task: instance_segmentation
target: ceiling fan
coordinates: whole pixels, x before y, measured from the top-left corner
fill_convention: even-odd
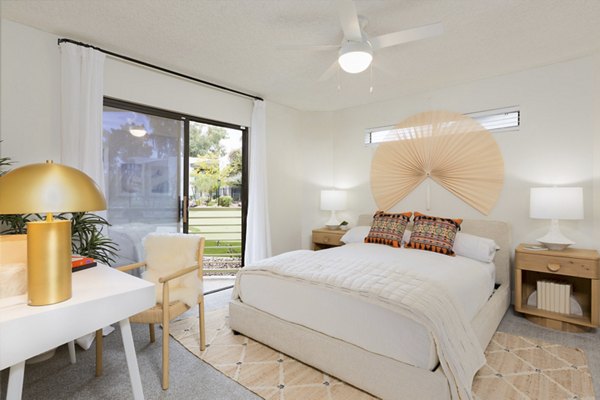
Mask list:
[[[340,46],[314,46],[318,49],[339,49],[338,60],[321,76],[320,81],[326,80],[337,71],[338,64],[346,72],[355,74],[362,72],[368,68],[373,59],[373,52],[383,48],[394,46],[443,34],[443,26],[441,22],[373,37],[369,37],[364,30],[368,19],[358,15],[353,0],[335,0],[344,37]]]

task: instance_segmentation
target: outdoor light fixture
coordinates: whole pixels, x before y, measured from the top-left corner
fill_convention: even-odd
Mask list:
[[[143,125],[135,125],[129,128],[129,130],[130,134],[136,137],[144,137],[147,133],[147,131]]]
[[[77,169],[49,161],[45,163],[31,164],[13,170],[0,177],[0,214],[14,214],[43,213],[47,215],[45,220],[31,222],[27,223],[27,266],[28,305],[46,305],[61,302],[70,298],[72,294],[71,277],[72,272],[71,261],[71,220],[54,220],[52,213],[93,211],[106,209],[106,201],[98,186],[89,176]]]
[[[537,240],[550,250],[561,250],[575,243],[567,238],[560,232],[558,220],[562,219],[573,220],[578,220],[583,219],[583,187],[539,187],[530,189],[530,218],[539,219],[551,219],[551,224],[550,231],[544,236]]]
[[[345,72],[352,73],[358,73],[362,72],[368,68],[373,58],[372,47],[368,41],[363,42],[349,41],[345,41],[340,49],[338,61],[340,66]]]
[[[340,210],[344,210],[346,207],[347,195],[347,191],[335,190],[321,190],[321,209],[331,211],[330,219],[326,223],[326,227],[330,229],[339,229],[340,225],[340,222],[335,215],[335,211]]]

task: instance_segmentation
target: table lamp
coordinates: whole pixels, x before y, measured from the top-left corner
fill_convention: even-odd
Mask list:
[[[537,240],[550,250],[562,250],[575,243],[567,238],[561,233],[558,220],[562,219],[573,220],[583,219],[583,188],[579,187],[539,187],[530,189],[530,218],[539,219],[551,219],[550,231],[544,236]]]
[[[106,201],[98,186],[88,175],[74,168],[48,161],[46,163],[32,164],[17,168],[0,177],[0,214],[20,214],[35,213],[46,214],[46,219],[27,223],[27,270],[28,304],[37,306],[58,303],[69,299],[72,295],[71,274],[71,220],[53,220],[53,213],[93,211],[106,209]]]
[[[326,227],[330,229],[339,229],[340,225],[340,221],[336,217],[335,211],[342,210],[346,208],[347,195],[346,191],[336,190],[321,190],[321,210],[331,211],[331,215],[329,219],[326,223]]]

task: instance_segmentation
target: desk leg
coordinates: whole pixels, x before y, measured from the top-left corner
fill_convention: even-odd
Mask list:
[[[71,364],[75,364],[76,362],[76,358],[75,341],[71,341],[69,342],[68,343],[68,347],[70,359]]]
[[[134,345],[130,323],[128,318],[127,318],[119,322],[121,330],[122,338],[125,351],[126,357],[134,399],[139,400],[143,400],[144,398],[141,381]]]
[[[9,378],[7,390],[7,400],[20,400],[22,396],[22,390],[24,374],[25,366],[25,361],[24,361],[10,367]]]

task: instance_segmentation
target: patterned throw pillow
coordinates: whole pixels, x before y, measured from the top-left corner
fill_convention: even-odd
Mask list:
[[[454,256],[453,246],[457,231],[459,231],[463,219],[453,219],[429,216],[415,212],[414,224],[410,239],[406,247],[410,248],[426,250],[444,254]]]
[[[397,248],[401,246],[402,239],[404,232],[412,214],[411,212],[401,213],[388,213],[381,211],[375,213],[370,231],[364,241],[366,243],[374,243],[388,245]]]

